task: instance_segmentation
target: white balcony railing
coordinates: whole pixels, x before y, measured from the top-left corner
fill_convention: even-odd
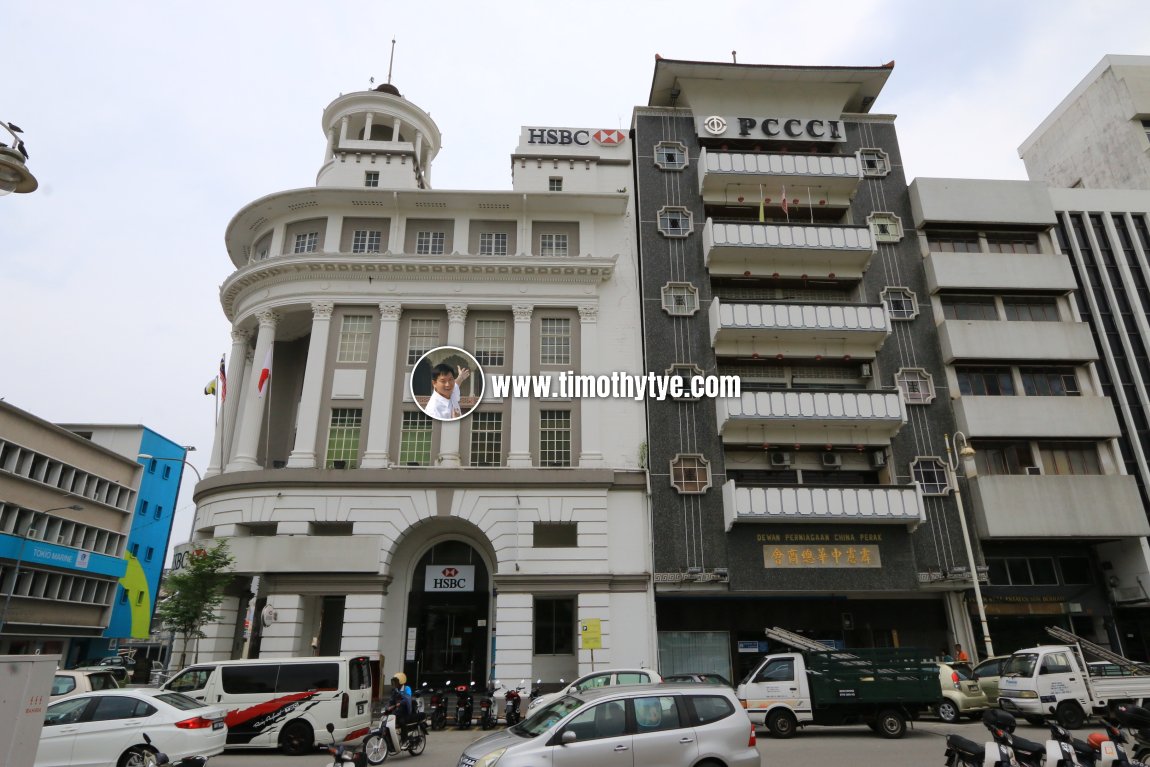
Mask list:
[[[723,485],[723,497],[725,528],[729,532],[735,523],[787,522],[840,523],[870,523],[905,524],[913,528],[925,521],[925,509],[919,485],[899,486],[805,486],[739,487],[733,479]]]
[[[822,278],[834,273],[840,278],[858,279],[875,252],[875,243],[868,227],[738,222],[724,223],[708,219],[703,230],[704,264],[712,274],[743,274],[748,271],[761,276],[777,273],[781,276],[796,277],[803,275]]]
[[[739,398],[716,399],[717,427],[726,443],[801,442],[844,444],[875,444],[876,438],[892,438],[907,420],[900,391],[833,391],[779,390],[775,391],[744,392]]]
[[[841,196],[846,202],[859,185],[862,175],[857,155],[752,153],[713,151],[702,149],[699,159],[699,191],[705,196],[716,193],[726,193],[732,185],[746,184],[746,189],[734,190],[739,192],[746,191],[745,198],[757,200],[757,183],[772,183],[772,187],[789,183],[794,187],[815,187],[818,199]]]
[[[709,309],[709,315],[712,344],[720,354],[736,354],[746,346],[745,342],[763,342],[763,349],[751,348],[752,353],[812,356],[816,354],[848,354],[858,357],[871,357],[881,346],[892,330],[884,305],[826,305],[783,303],[734,303],[715,298]]]

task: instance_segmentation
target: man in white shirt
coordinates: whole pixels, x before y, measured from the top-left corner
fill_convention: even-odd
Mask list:
[[[433,391],[424,410],[430,417],[438,420],[452,420],[461,416],[458,387],[456,381],[455,369],[449,365],[442,363],[433,367],[431,372]],[[463,373],[470,372],[464,367]],[[466,378],[465,374],[461,379]]]

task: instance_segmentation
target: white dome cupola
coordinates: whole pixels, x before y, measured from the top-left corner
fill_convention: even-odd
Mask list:
[[[323,127],[327,137],[325,161],[317,176],[317,187],[375,187],[383,189],[431,189],[431,165],[441,146],[441,134],[430,115],[402,97],[397,88],[388,83],[371,90],[342,95],[328,105],[323,114]]]

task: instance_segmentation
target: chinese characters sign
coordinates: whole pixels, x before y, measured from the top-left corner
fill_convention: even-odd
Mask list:
[[[878,545],[839,544],[814,545],[767,544],[763,546],[763,556],[764,568],[771,569],[788,568],[881,568],[881,559]]]

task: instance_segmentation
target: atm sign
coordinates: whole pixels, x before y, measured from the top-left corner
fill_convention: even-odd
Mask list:
[[[471,565],[429,565],[425,571],[425,592],[474,592],[474,575],[475,567]]]

